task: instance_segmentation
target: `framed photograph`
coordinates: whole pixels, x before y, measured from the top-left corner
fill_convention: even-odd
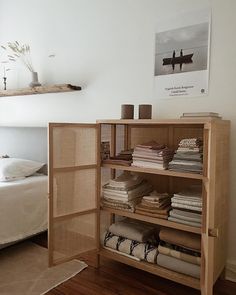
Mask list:
[[[208,91],[209,59],[210,35],[210,16],[209,15],[199,19],[199,23],[192,24],[158,32],[155,35],[155,63],[154,70],[156,94],[157,94],[159,98],[169,98],[177,96],[199,96],[206,95]]]

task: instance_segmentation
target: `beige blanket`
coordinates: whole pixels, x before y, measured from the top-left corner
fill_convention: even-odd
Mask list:
[[[171,256],[178,259],[191,263],[198,265],[200,265],[201,261],[201,258],[193,255],[188,254],[166,247],[159,245],[158,248],[159,253],[166,255]]]
[[[165,268],[187,275],[197,278],[200,278],[200,266],[195,264],[189,263],[175,258],[167,255],[159,254],[157,258],[157,264]]]
[[[153,236],[158,233],[157,228],[153,225],[127,218],[126,219],[114,223],[109,227],[109,231],[115,235],[124,237],[129,239],[138,241],[139,242],[147,242],[151,240],[153,240]]]
[[[171,244],[175,244],[185,248],[200,252],[201,248],[201,239],[200,235],[195,234],[174,229],[168,228],[162,228],[160,231],[159,235],[160,239]]]

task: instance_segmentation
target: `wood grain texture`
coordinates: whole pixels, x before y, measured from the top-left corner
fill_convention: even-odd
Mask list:
[[[51,266],[74,258],[82,253],[99,249],[99,215],[100,211],[98,207],[100,195],[97,193],[100,186],[100,127],[96,124],[64,124],[49,124],[49,143],[50,147],[49,160],[50,164],[49,171],[49,201],[49,265]]]
[[[206,118],[197,119],[158,120],[109,120],[97,121],[98,123],[113,126],[124,124],[129,129],[128,138],[129,147],[134,147],[138,144],[154,140],[160,143],[164,143],[174,149],[178,147],[179,141],[184,138],[204,138],[203,175],[184,172],[154,169],[131,166],[125,166],[104,164],[103,167],[124,171],[129,171],[140,174],[150,175],[150,177],[144,177],[150,180],[152,184],[156,183],[158,190],[162,191],[165,186],[168,192],[178,191],[182,186],[187,185],[186,181],[191,181],[202,183],[203,199],[203,225],[202,229],[188,227],[184,228],[182,224],[174,223],[170,223],[169,221],[146,217],[138,214],[128,213],[121,210],[105,209],[106,211],[116,215],[124,216],[145,221],[164,226],[201,234],[201,248],[202,252],[201,267],[201,278],[200,282],[202,295],[213,295],[213,286],[225,266],[226,250],[224,245],[226,238],[228,182],[229,177],[228,172],[228,164],[229,132],[230,122],[225,120]],[[156,269],[147,269],[128,261],[123,262],[153,273],[157,273]],[[189,282],[183,278],[182,283],[196,288],[195,282]],[[110,259],[115,259],[115,255],[110,255]],[[180,282],[182,279],[178,278],[174,281]],[[165,178],[165,181],[160,182],[161,178]],[[122,262],[119,256],[116,260]],[[166,276],[171,278],[171,274]]]
[[[200,295],[200,291],[190,288],[174,282],[148,273],[123,264],[102,258],[101,259],[101,266],[98,270],[90,266],[74,277],[45,294],[50,295],[101,295],[99,294],[108,295],[145,295],[143,294],[152,295]],[[231,295],[236,294],[236,284],[228,281],[218,280],[214,288],[214,295]]]
[[[42,86],[38,86],[31,88],[26,88],[10,90],[1,90],[0,93],[0,97],[12,96],[31,95],[36,94],[53,93],[64,92],[77,91],[83,89],[79,86],[75,86],[70,84],[58,84],[60,85]]]

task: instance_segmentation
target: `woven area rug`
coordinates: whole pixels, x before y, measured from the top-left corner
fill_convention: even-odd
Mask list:
[[[47,249],[30,242],[25,242],[0,251],[0,295],[39,295],[44,294],[51,289],[72,277],[88,266],[85,263],[78,260],[74,260],[48,269],[48,253]]]

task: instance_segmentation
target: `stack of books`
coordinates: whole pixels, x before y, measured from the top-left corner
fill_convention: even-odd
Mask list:
[[[182,118],[186,119],[190,118],[194,118],[199,119],[204,118],[208,118],[221,119],[221,118],[218,113],[212,112],[190,112],[188,113],[183,113],[183,115],[179,117]]]

